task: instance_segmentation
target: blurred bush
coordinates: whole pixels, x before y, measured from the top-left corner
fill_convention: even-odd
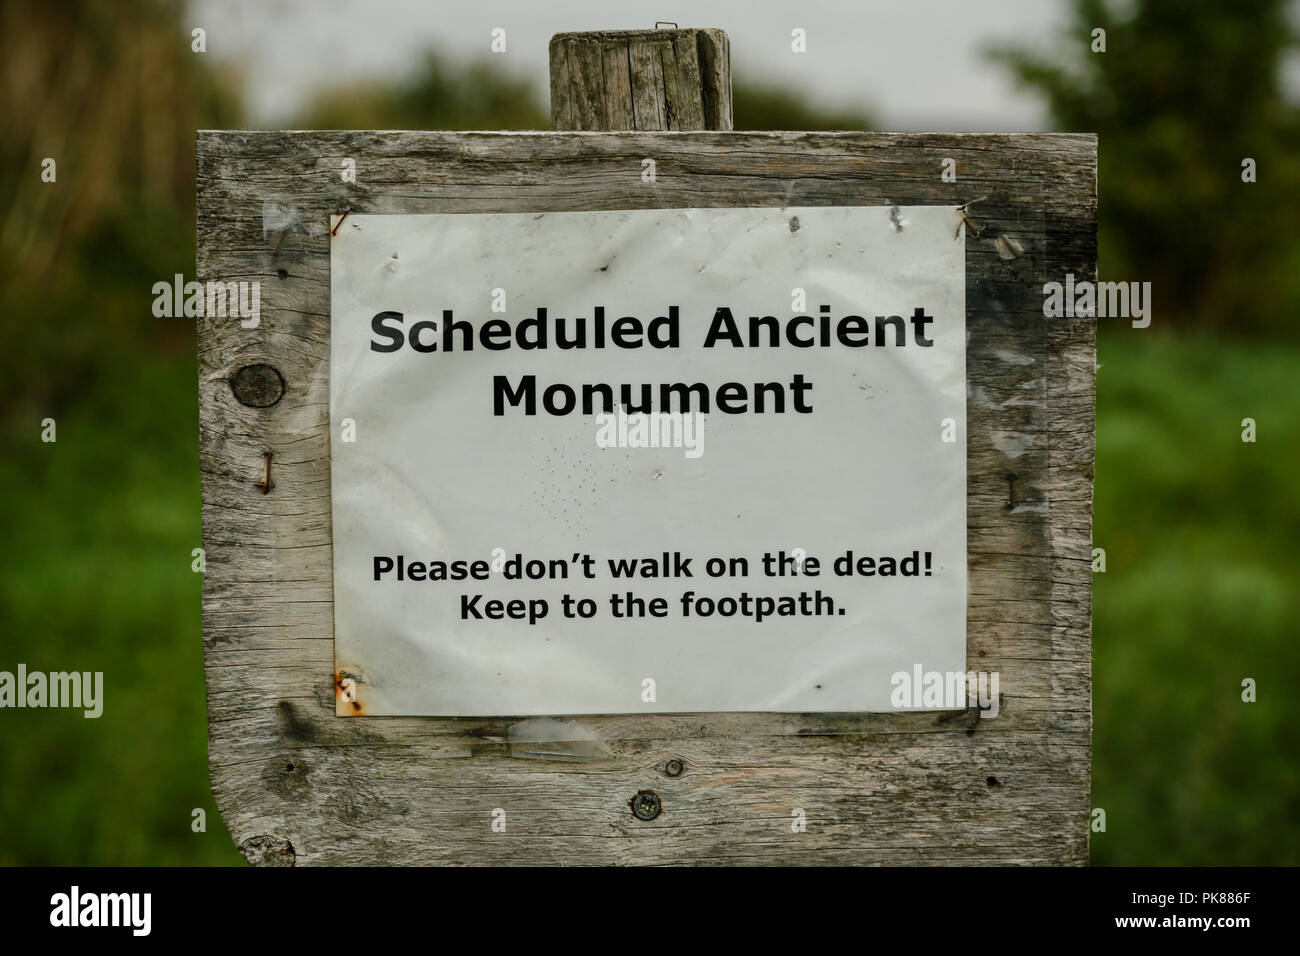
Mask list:
[[[1295,492],[1293,448],[1300,447],[1300,403],[1290,398],[1300,374],[1300,350],[1293,346],[1224,341],[1194,332],[1177,336],[1118,331],[1103,338],[1099,359],[1094,544],[1107,550],[1107,572],[1094,575],[1094,805],[1107,811],[1107,831],[1091,836],[1092,862],[1105,865],[1300,865],[1300,736],[1287,683],[1300,669],[1294,622],[1299,619],[1300,501]],[[1257,442],[1242,442],[1242,418],[1257,419]],[[1257,681],[1257,702],[1245,703],[1241,697],[1245,677]]]
[[[395,83],[357,83],[322,91],[306,109],[301,123],[305,129],[550,129],[548,106],[537,101],[535,89],[525,80],[502,73],[491,61],[471,60],[459,64],[431,50],[406,80]],[[768,130],[848,130],[873,128],[871,120],[861,111],[820,109],[784,87],[736,84],[732,93],[735,129]]]
[[[0,579],[0,669],[104,671],[104,716],[89,720],[76,711],[6,710],[0,713],[0,862],[12,864],[147,864],[240,862],[211,800],[206,769],[206,722],[199,613],[200,577],[190,570],[191,549],[200,545],[193,323],[153,318],[151,286],[160,279],[194,272],[194,129],[241,124],[233,83],[205,68],[173,3],[139,0],[113,3],[7,0],[0,14],[0,108],[7,130],[0,144],[0,419],[0,499],[4,500]],[[41,421],[55,419],[57,443],[41,443]],[[206,833],[192,831],[193,809],[206,811]],[[54,183],[41,179],[44,158],[56,160]]]
[[[304,112],[302,129],[549,129],[549,110],[538,102],[536,92],[530,82],[504,73],[489,60],[477,59],[458,63],[430,50],[404,80],[391,83],[353,83],[320,92]]]
[[[1138,0],[1120,5],[1098,0],[1072,0],[1072,19],[1056,50],[1003,47],[992,52],[1026,85],[1044,94],[1059,130],[1099,133],[1101,275],[1109,280],[1152,281],[1156,324],[1300,341],[1300,235],[1293,221],[1300,184],[1300,111],[1281,95],[1282,64],[1297,44],[1285,0],[1234,0],[1230,3],[1207,3],[1202,0]],[[1257,161],[1257,183],[1242,182],[1242,161],[1248,157]],[[1091,52],[1095,29],[1105,30],[1105,52]]]

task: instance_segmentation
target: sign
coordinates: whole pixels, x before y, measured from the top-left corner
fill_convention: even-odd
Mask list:
[[[681,118],[680,89],[729,98],[725,65],[689,32],[667,37],[592,35],[604,49],[559,74],[558,116],[578,125],[612,114],[628,132],[204,131],[197,135],[199,282],[263,278],[260,323],[196,316],[205,567],[203,618],[212,791],[231,835],[250,862],[313,865],[816,863],[880,864],[1086,864],[1090,829],[1092,440],[1096,318],[1045,319],[1044,283],[1096,278],[1096,139],[1093,135],[645,131],[642,96],[584,82],[596,63],[700,69],[708,83],[665,77],[665,116]],[[710,402],[700,443],[632,448],[635,429],[582,414],[583,387],[700,382]],[[716,613],[722,597],[793,597],[820,590],[846,614],[746,615]],[[835,574],[834,563],[852,548],[856,560],[931,554],[931,575]],[[690,577],[612,579],[607,557],[663,557],[693,558]],[[557,319],[594,319],[604,308],[605,347],[558,348]],[[819,574],[766,575],[762,554],[797,551],[821,561]],[[421,581],[435,561],[496,564],[486,580]],[[419,352],[458,320],[474,346]],[[708,576],[707,558],[748,557],[748,575]],[[721,307],[729,310],[740,334],[703,346]],[[840,319],[862,315],[870,345],[839,341]],[[609,596],[643,597],[646,617],[615,617]],[[750,317],[771,315],[777,339],[748,345]],[[545,562],[541,578],[507,576],[514,555]],[[710,616],[680,613],[684,592],[717,601]],[[592,619],[566,617],[563,596],[596,603]],[[889,684],[902,673],[914,709],[896,709]],[[566,36],[551,45],[569,64],[587,45]],[[374,557],[406,558],[401,581],[395,566],[374,580]],[[676,305],[677,345],[659,348],[664,322]],[[810,711],[678,711],[695,707],[818,708]],[[927,698],[933,673],[944,676],[941,714]],[[478,595],[482,619],[462,619],[460,601]],[[828,305],[830,345],[819,345],[821,305]],[[546,578],[549,561],[565,561],[569,578]],[[523,348],[539,331],[546,324],[548,348]],[[510,392],[495,415],[496,377]],[[608,91],[608,110],[582,99]],[[956,183],[936,173],[955,159]],[[353,158],[356,183],[337,174]]]
[[[952,206],[829,206],[485,214],[353,215],[335,221],[331,242],[330,388],[335,648],[339,715],[543,715],[721,711],[852,712],[894,710],[895,674],[966,671],[967,564],[965,239]]]

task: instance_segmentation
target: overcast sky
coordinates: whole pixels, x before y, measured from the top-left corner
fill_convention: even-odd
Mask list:
[[[571,30],[651,28],[656,18],[676,20],[684,27],[719,27],[729,33],[735,79],[784,84],[826,105],[866,107],[885,130],[1033,130],[1049,128],[1041,100],[1014,87],[1005,70],[989,62],[982,52],[992,42],[1015,41],[1055,50],[1067,20],[1067,0],[831,0],[720,2],[709,0],[648,5],[569,0],[191,0],[189,18],[207,31],[208,55],[241,66],[253,125],[269,127],[285,124],[317,88],[356,79],[398,77],[414,68],[421,52],[432,47],[457,57],[488,54],[492,28],[505,28],[508,53],[494,57],[504,69],[534,82],[541,105],[547,104],[547,45],[553,33]],[[791,53],[791,31],[798,26],[807,32],[807,53]],[[1292,68],[1288,79],[1300,80],[1300,72]]]

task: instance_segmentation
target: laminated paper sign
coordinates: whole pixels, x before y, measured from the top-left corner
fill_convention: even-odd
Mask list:
[[[330,382],[336,674],[340,714],[482,716],[735,711],[890,711],[899,674],[964,671],[967,588],[964,236],[951,206],[686,209],[518,214],[356,215],[345,217],[332,240]]]

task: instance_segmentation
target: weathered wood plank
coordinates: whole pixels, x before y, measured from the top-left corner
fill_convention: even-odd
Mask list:
[[[725,32],[713,29],[660,30],[559,33],[550,42],[551,126],[557,130],[731,130],[732,122],[729,42]]]
[[[1041,316],[1041,283],[1066,271],[1092,276],[1095,266],[1095,140],[1061,135],[713,133],[199,133],[199,279],[261,279],[263,320],[256,330],[225,320],[199,320],[199,377],[204,539],[207,555],[203,611],[213,791],[233,838],[259,863],[933,863],[1086,863],[1090,728],[1090,530],[1094,325],[1085,319],[1051,324]],[[329,217],[345,209],[367,213],[498,212],[710,206],[950,204],[983,197],[969,212],[982,234],[968,237],[969,667],[1001,673],[1002,713],[989,721],[966,714],[707,714],[585,717],[556,721],[542,742],[519,719],[334,718],[329,479]],[[261,409],[236,402],[228,381],[249,364],[271,364],[286,381],[283,400]],[[662,794],[665,812],[648,823],[631,816],[626,801],[646,787]],[[273,454],[275,489],[267,496],[254,489],[265,451]],[[1025,255],[1002,259],[995,240],[1014,235]],[[338,181],[343,157],[357,159],[357,184]],[[940,182],[940,162],[958,159],[959,183]],[[641,182],[642,158],[656,158],[657,182]],[[507,811],[507,833],[491,831],[491,810]],[[793,809],[807,813],[808,832],[791,832]],[[684,762],[680,777],[664,774],[669,758]]]

